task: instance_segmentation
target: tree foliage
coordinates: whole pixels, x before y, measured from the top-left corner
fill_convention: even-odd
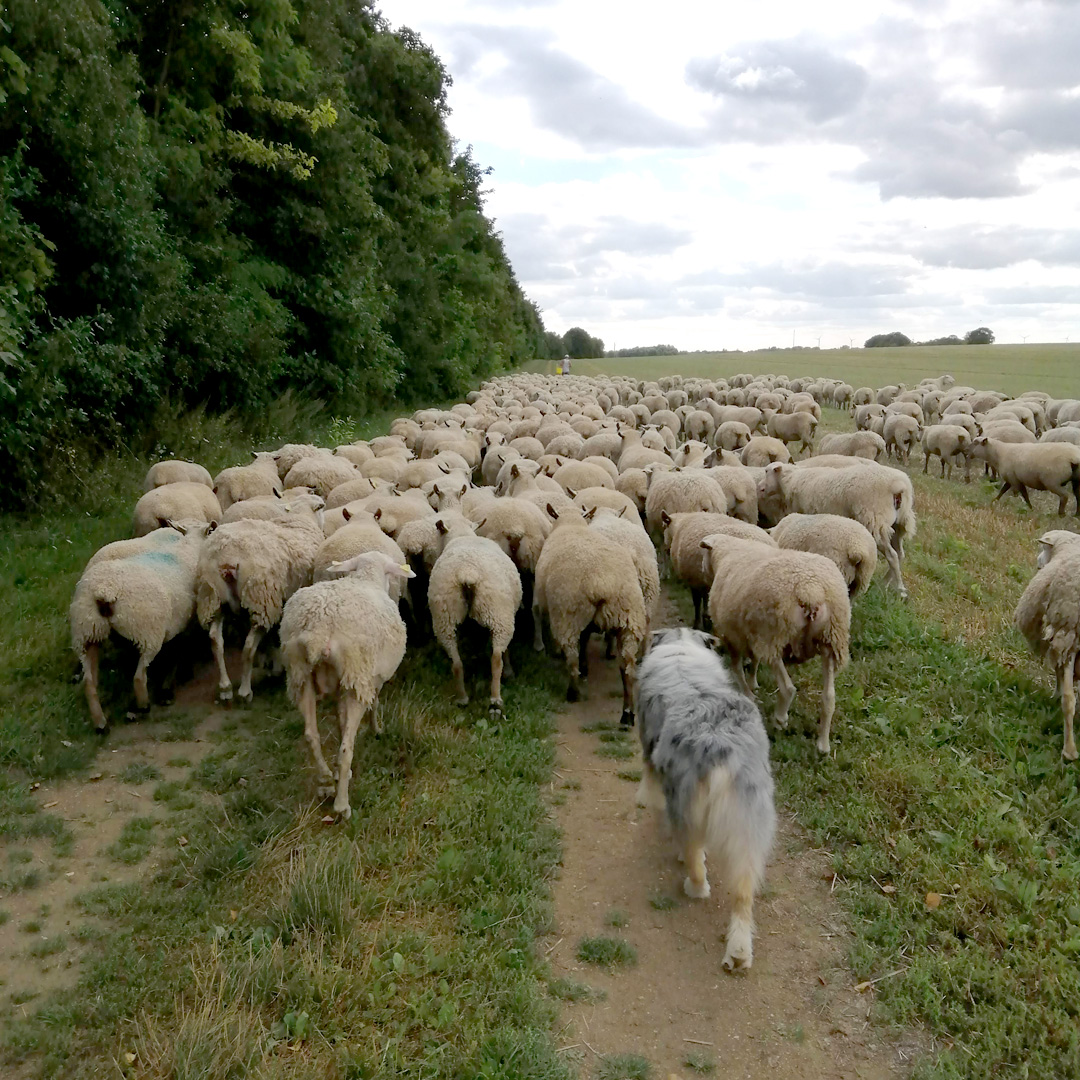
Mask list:
[[[995,339],[993,331],[986,327],[979,327],[968,332],[965,336],[964,343],[977,345],[992,344]]]
[[[31,0],[0,0],[0,500],[9,505],[33,500],[43,459],[89,441],[101,447],[141,434],[159,401],[254,413],[289,388],[345,409],[457,393],[485,376],[545,352],[543,321],[516,281],[498,233],[484,212],[484,170],[448,136],[446,74],[433,52],[410,30],[391,32],[369,0],[78,0],[55,6]]]
[[[574,359],[600,357],[604,355],[604,344],[601,339],[592,337],[582,327],[571,327],[563,336],[562,341],[564,352]]]
[[[906,335],[899,331],[894,331],[890,333],[873,335],[864,342],[864,348],[908,346],[912,344],[912,340]]]

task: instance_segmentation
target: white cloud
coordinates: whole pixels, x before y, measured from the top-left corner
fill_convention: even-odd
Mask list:
[[[991,325],[1000,339],[1076,337],[1080,279],[1080,230],[1073,226],[1080,189],[1080,25],[1070,4],[1027,0],[836,0],[819,6],[769,0],[752,6],[672,0],[645,19],[597,0],[386,0],[382,14],[421,33],[452,74],[450,130],[493,169],[489,202],[520,280],[556,331],[578,322],[611,344],[670,342],[685,347],[781,345],[794,333],[804,343],[841,344],[898,327],[917,339]]]

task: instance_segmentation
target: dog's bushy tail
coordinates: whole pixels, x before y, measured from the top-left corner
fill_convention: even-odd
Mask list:
[[[752,873],[755,889],[763,880],[766,862],[775,837],[776,819],[771,787],[740,782],[725,762],[712,768],[699,779],[686,807],[686,824],[690,832],[702,838],[704,847],[713,858],[721,862],[721,876],[729,881],[747,872]]]

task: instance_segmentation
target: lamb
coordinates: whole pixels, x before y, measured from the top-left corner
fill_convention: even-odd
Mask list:
[[[811,449],[818,420],[811,412],[797,411],[790,413],[773,413],[768,416],[766,423],[767,434],[771,437],[780,439],[786,444],[800,443],[799,449],[804,450]]]
[[[639,704],[643,770],[637,804],[664,806],[687,869],[683,889],[690,897],[703,898],[711,895],[705,867],[705,852],[718,863],[720,877],[729,883],[735,897],[722,966],[729,970],[749,968],[752,963],[753,899],[764,877],[765,863],[775,835],[776,822],[768,740],[757,706],[737,692],[720,658],[709,648],[710,637],[683,628],[656,631],[639,673]]]
[[[965,468],[965,481],[970,482],[970,456],[971,436],[965,428],[958,425],[940,424],[927,427],[923,432],[924,473],[928,472],[929,461],[933,455],[939,456],[941,463],[941,474],[943,478],[951,474],[954,459],[963,458]]]
[[[909,415],[901,413],[893,413],[885,416],[883,432],[884,441],[888,450],[895,453],[897,457],[903,464],[907,464],[912,450],[917,446],[921,435],[920,421]]]
[[[165,643],[187,628],[195,608],[195,573],[202,544],[214,526],[200,521],[178,521],[139,538],[107,545],[92,557],[77,584],[69,611],[72,645],[80,663],[88,706],[96,731],[106,733],[109,725],[98,696],[99,645],[114,632],[135,644],[140,654],[133,681],[137,709],[144,711],[150,706],[146,671]]]
[[[333,567],[337,580],[317,583],[298,590],[287,600],[281,620],[280,637],[286,667],[288,692],[301,713],[320,782],[320,797],[335,795],[333,810],[346,820],[351,816],[349,794],[355,738],[365,716],[374,732],[379,730],[377,710],[380,689],[395,673],[406,651],[406,630],[395,603],[387,594],[389,581],[411,577],[411,571],[380,552],[368,552]],[[318,697],[329,694],[337,695],[340,739],[336,768],[332,774],[323,755],[316,710]]]
[[[263,452],[253,452],[254,461],[250,465],[229,467],[218,473],[213,479],[213,492],[218,498],[222,512],[234,503],[253,497],[280,494],[283,487],[274,454]]]
[[[770,530],[770,535],[780,548],[813,552],[831,559],[844,577],[848,590],[849,598],[853,599],[868,589],[877,564],[877,548],[873,537],[863,525],[849,518],[828,514],[796,514],[788,514],[781,522]]]
[[[565,657],[569,675],[567,700],[576,701],[581,695],[581,677],[586,666],[585,647],[592,628],[602,633],[614,632],[623,686],[622,725],[634,725],[633,695],[636,660],[645,639],[648,618],[633,556],[624,546],[590,529],[567,526],[556,528],[545,543],[536,571],[533,601],[533,612],[537,650],[543,651],[541,613],[548,613],[552,635]]]
[[[971,454],[986,461],[997,473],[1003,484],[994,500],[996,501],[1010,489],[1016,490],[1031,508],[1028,488],[1049,491],[1057,495],[1059,500],[1058,515],[1064,516],[1070,489],[1076,502],[1076,515],[1080,517],[1080,447],[1067,443],[1009,444],[980,435],[972,443]]]
[[[833,433],[823,436],[818,445],[814,455],[843,455],[863,458],[880,462],[886,456],[886,444],[882,436],[870,431],[857,431],[849,433]]]
[[[177,460],[164,460],[156,463],[148,470],[144,483],[144,490],[148,492],[154,488],[177,482],[185,482],[202,484],[209,488],[213,488],[213,481],[208,471],[202,466],[192,462]]]
[[[1064,741],[1062,756],[1067,760],[1076,760],[1078,756],[1073,733],[1075,706],[1074,684],[1080,661],[1080,546],[1075,535],[1054,530],[1040,538],[1039,568],[1022,595],[1014,613],[1014,623],[1038,656],[1048,658],[1054,667],[1064,724]]]
[[[431,571],[428,592],[428,602],[435,636],[450,657],[458,705],[467,705],[469,700],[464,678],[464,669],[457,643],[457,627],[469,617],[490,631],[492,641],[490,702],[489,710],[493,718],[502,717],[504,708],[501,691],[501,679],[508,646],[513,636],[516,613],[522,601],[522,586],[519,573],[513,562],[495,541],[479,536],[463,536],[448,542]]]
[[[210,487],[198,482],[177,482],[150,489],[136,503],[133,518],[133,533],[135,537],[140,537],[167,526],[170,520],[196,520],[208,523],[219,521],[222,515],[222,508]]]
[[[814,553],[779,549],[717,533],[701,542],[711,555],[714,578],[709,597],[709,611],[715,635],[730,652],[736,677],[745,694],[752,696],[743,668],[744,659],[768,664],[776,676],[778,696],[775,721],[783,727],[796,692],[784,662],[802,663],[818,656],[822,657],[823,679],[817,746],[820,753],[828,754],[831,723],[835,704],[835,672],[846,665],[849,651],[850,609],[847,587],[836,565],[829,559]]]
[[[853,458],[857,465],[842,469],[808,468],[777,464],[770,465],[765,471],[762,488],[767,497],[779,496],[785,512],[831,513],[857,520],[871,533],[888,566],[887,587],[894,587],[904,599],[907,595],[900,568],[904,539],[915,535],[916,524],[913,505],[913,491],[910,479],[903,471]]]
[[[311,583],[313,561],[323,539],[323,533],[314,514],[299,513],[294,517],[279,521],[240,520],[221,526],[208,537],[202,548],[195,577],[196,609],[200,624],[208,631],[219,673],[218,698],[224,702],[233,699],[232,683],[225,663],[223,625],[225,608],[248,614],[250,625],[243,648],[241,680],[236,697],[245,703],[252,700],[251,681],[256,650],[264,634],[279,623],[285,602],[296,590]]]
[[[772,545],[777,543],[766,531],[756,526],[715,513],[692,512],[669,515],[664,512],[661,516],[664,527],[664,541],[675,575],[689,587],[694,608],[694,629],[705,629],[708,593],[712,583],[711,563],[701,547],[701,540],[719,532]]]

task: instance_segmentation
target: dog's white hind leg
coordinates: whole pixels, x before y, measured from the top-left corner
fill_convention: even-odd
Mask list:
[[[706,872],[704,847],[697,838],[687,839],[684,849],[684,859],[687,870],[687,874],[683,884],[684,891],[689,897],[702,899],[710,896],[711,891]]]
[[[638,787],[636,797],[636,806],[643,808],[651,808],[661,810],[665,808],[665,800],[658,776],[650,762],[646,761],[643,764],[641,780]]]
[[[755,887],[755,877],[750,869],[746,868],[733,880],[733,908],[728,930],[723,965],[726,970],[731,971],[751,968],[753,959],[752,939],[753,935],[753,902]]]

